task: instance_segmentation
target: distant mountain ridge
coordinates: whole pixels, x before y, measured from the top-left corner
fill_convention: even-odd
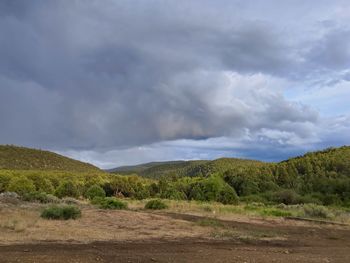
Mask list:
[[[223,173],[231,169],[242,170],[255,167],[277,168],[278,167],[284,169],[283,166],[295,166],[301,171],[303,171],[305,163],[311,166],[310,170],[317,171],[321,170],[326,171],[331,171],[335,166],[335,172],[340,172],[346,176],[350,176],[350,150],[350,146],[343,146],[341,147],[333,147],[322,150],[307,153],[301,156],[294,157],[280,162],[270,163],[255,160],[231,158],[222,158],[214,160],[175,161],[165,162],[154,162],[132,166],[124,166],[109,170],[109,172],[120,174],[137,174],[141,176],[158,179],[162,177],[173,176],[183,177],[184,176],[207,176],[214,173]]]
[[[253,164],[258,165],[265,163],[259,161],[253,160],[233,158],[221,158],[214,160],[200,160],[178,161],[153,162],[131,166],[123,166],[108,170],[108,172],[119,174],[137,174],[144,177],[155,178],[159,178],[172,175],[179,176],[206,176],[214,172],[222,172],[228,169],[235,167],[244,166]]]
[[[13,170],[52,170],[59,171],[82,172],[104,172],[97,167],[96,167],[91,164],[75,160],[58,154],[53,152],[17,146],[11,145],[0,145],[0,169]]]
[[[123,166],[105,170],[108,172],[122,172],[129,173],[127,172],[133,173],[136,171],[141,172],[149,168],[160,165],[175,164],[182,164],[187,162],[189,161],[178,160],[174,160],[176,161],[165,161],[153,162],[143,163],[135,165],[131,165]]]

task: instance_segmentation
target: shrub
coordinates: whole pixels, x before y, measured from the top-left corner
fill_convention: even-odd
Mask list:
[[[20,203],[18,194],[14,192],[2,192],[4,193],[0,193],[0,203],[7,203],[16,205]]]
[[[32,181],[28,179],[25,177],[15,177],[10,180],[8,188],[8,191],[12,192],[16,192],[18,194],[22,196],[27,193],[33,192],[35,191],[35,187]]]
[[[145,199],[149,197],[150,195],[149,189],[148,189],[144,187],[136,191],[134,197],[139,200]]]
[[[161,198],[176,200],[182,200],[186,199],[186,195],[182,192],[177,190],[170,187],[168,187],[165,191],[161,193]]]
[[[35,187],[35,190],[38,192],[52,193],[54,192],[54,188],[52,182],[44,176],[40,174],[38,174],[34,173],[36,174],[31,174],[27,175],[27,178],[31,180],[33,183]]]
[[[225,191],[224,188],[228,190],[227,186],[228,186],[222,178],[218,176],[214,175],[207,178],[196,181],[192,184],[191,183],[191,187],[189,191],[189,199],[201,201],[217,201],[221,197],[224,201],[224,192],[221,190]]]
[[[106,196],[106,194],[103,188],[98,185],[93,185],[86,191],[85,195],[87,198],[91,200],[95,198],[96,197],[102,197],[102,198]]]
[[[325,219],[334,217],[333,212],[332,214],[330,210],[323,206],[312,204],[308,204],[303,206],[303,210],[304,216],[309,217],[325,218]]]
[[[254,194],[256,195],[251,195],[240,197],[240,200],[243,202],[249,203],[253,202],[258,203],[267,203],[266,197],[265,199],[264,196],[258,195]]]
[[[63,199],[62,197],[62,202],[69,205],[77,205],[79,204],[79,200],[76,199],[72,197],[64,197]]]
[[[98,197],[94,199],[95,204],[97,204],[103,209],[116,209],[120,210],[123,209],[127,209],[127,203],[121,201],[117,199],[112,197],[109,197],[103,198]]]
[[[295,191],[291,190],[284,190],[276,192],[272,196],[273,200],[272,201],[279,203],[283,203],[287,205],[294,204],[296,204],[300,202],[300,198],[298,194]]]
[[[22,199],[25,201],[32,202],[49,203],[56,203],[58,202],[58,198],[54,196],[41,192],[30,192],[32,193],[27,193],[22,196]]]
[[[313,204],[317,204],[321,205],[322,203],[322,202],[318,197],[317,195],[311,194],[306,194],[308,195],[301,196],[300,199],[300,203],[303,204],[307,204],[311,203]]]
[[[72,206],[51,206],[44,209],[41,214],[41,217],[47,219],[61,220],[76,219],[80,217],[81,217],[81,211],[78,207]]]
[[[46,198],[48,199],[48,203],[59,203],[60,201],[61,200],[57,197],[51,194],[46,194]]]
[[[106,197],[97,197],[93,198],[91,201],[90,199],[91,204],[96,205],[100,205]]]
[[[60,198],[67,197],[72,197],[77,198],[79,195],[77,185],[70,181],[66,181],[66,182],[61,183],[57,189],[56,190],[55,195]]]
[[[238,197],[235,191],[232,187],[227,184],[220,190],[217,200],[217,201],[222,203],[225,204],[238,204]]]
[[[6,174],[0,174],[0,193],[3,192],[5,192],[7,190],[9,182],[10,182],[11,178],[11,176]]]
[[[158,210],[169,208],[168,207],[162,200],[158,199],[153,199],[155,200],[151,200],[146,203],[145,208],[145,209],[149,209]]]
[[[342,202],[338,195],[334,194],[328,194],[324,195],[321,199],[322,199],[322,203],[327,206],[328,205],[341,205],[342,203]]]

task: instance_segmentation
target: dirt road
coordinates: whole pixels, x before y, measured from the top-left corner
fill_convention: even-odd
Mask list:
[[[290,263],[297,262],[345,262],[350,262],[350,232],[348,228],[325,226],[304,226],[289,224],[280,225],[247,223],[218,220],[220,227],[215,227],[216,234],[221,235],[218,239],[204,239],[191,237],[174,239],[174,240],[154,238],[144,240],[95,242],[87,244],[49,242],[45,242],[0,246],[0,262],[63,262],[67,263],[74,262],[263,262],[286,262]],[[179,218],[193,223],[204,218],[186,215],[169,214],[169,218]],[[249,238],[244,238],[241,233],[250,233]],[[231,232],[219,232],[223,230],[231,229]],[[254,232],[257,238],[251,238]],[[275,238],[277,236],[282,238]]]
[[[1,257],[0,262],[56,262],[54,263],[69,262],[267,262],[318,262],[349,262],[350,257],[349,244],[344,244],[334,243],[329,246],[310,246],[282,244],[240,244],[230,241],[209,241],[182,240],[171,242],[164,242],[160,240],[141,242],[119,242],[115,243],[111,242],[104,242],[88,244],[36,244],[4,246],[0,248]]]

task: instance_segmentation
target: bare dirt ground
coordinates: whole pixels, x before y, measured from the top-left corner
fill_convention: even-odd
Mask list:
[[[87,207],[83,207],[83,216],[80,220],[54,221],[39,219],[39,208],[31,207],[3,207],[0,211],[0,262],[180,262],[321,262],[350,262],[350,227],[314,224],[281,219],[275,220],[264,219],[244,220],[233,220],[211,219],[198,215],[172,213],[168,211],[160,212],[134,211],[108,211]]]

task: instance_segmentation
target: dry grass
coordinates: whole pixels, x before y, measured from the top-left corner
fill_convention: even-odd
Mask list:
[[[299,205],[293,206],[285,206],[285,208],[281,208],[278,206],[264,206],[263,204],[253,203],[248,205],[244,204],[234,205],[224,205],[220,203],[213,202],[185,201],[166,200],[165,203],[169,206],[165,211],[169,212],[194,215],[225,220],[233,220],[237,222],[245,222],[257,224],[272,225],[272,226],[277,224],[282,225],[286,224],[286,220],[280,216],[274,216],[275,212],[289,213],[293,216],[300,216],[303,210],[303,206]],[[350,224],[350,214],[345,212],[340,209],[336,209],[335,214],[336,216],[331,220],[337,222]],[[143,208],[147,200],[128,200],[129,206],[132,209],[138,210]],[[313,225],[311,222],[295,221],[288,220],[288,225],[303,226]]]
[[[338,226],[316,225],[311,223],[298,221],[290,221],[286,222],[284,218],[258,216],[254,210],[247,210],[244,205],[228,206],[216,203],[207,203],[166,200],[167,209],[157,212],[145,211],[144,206],[147,201],[127,200],[130,210],[103,210],[82,202],[78,204],[82,211],[82,217],[76,220],[61,221],[57,220],[49,220],[40,218],[40,213],[44,205],[37,204],[5,205],[0,203],[0,244],[22,243],[48,241],[71,242],[80,242],[87,243],[93,241],[125,241],[154,239],[166,239],[170,240],[193,237],[198,238],[231,239],[248,240],[279,239],[283,237],[270,233],[258,233],[249,229],[238,230],[221,223],[220,220],[249,223],[267,228],[282,226],[308,226],[334,229]],[[209,218],[204,221],[195,223],[171,217],[171,213],[194,215]]]
[[[102,210],[91,207],[82,207],[82,218],[75,220],[62,221],[56,220],[48,220],[40,218],[40,206],[26,207],[6,207],[1,209],[0,224],[0,244],[18,243],[48,241],[68,241],[85,242],[115,240],[119,241],[138,240],[142,240],[154,238],[171,239],[194,237],[203,237],[208,235],[209,229],[198,226],[194,226],[189,222],[181,220],[172,219],[166,216],[153,214],[139,211],[120,211]]]
[[[30,211],[26,209],[14,208],[1,208],[0,211],[0,229],[1,229],[3,233],[1,234],[6,234],[6,230],[8,232],[14,232],[12,231],[19,233],[19,235],[27,229],[35,226],[38,220],[38,216],[37,212],[33,211]]]

